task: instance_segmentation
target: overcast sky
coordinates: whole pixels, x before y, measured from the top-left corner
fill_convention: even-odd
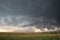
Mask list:
[[[47,18],[48,20],[50,20],[49,23],[50,21],[52,22],[52,25],[53,23],[57,23],[58,24],[60,23],[60,10],[59,9],[60,9],[60,1],[59,0],[0,0],[0,21],[1,21],[0,25],[18,25],[18,24],[26,26],[26,25],[28,26],[28,25],[32,25],[33,26],[34,25],[40,26],[41,22],[40,22],[41,20],[45,20]],[[41,19],[42,18],[45,17],[45,19]],[[51,19],[53,20],[51,21]],[[54,21],[54,22],[52,22],[52,21]],[[24,24],[24,23],[26,23]],[[39,21],[40,20],[40,21]],[[22,23],[22,24],[21,24]],[[27,24],[28,24],[28,25]]]

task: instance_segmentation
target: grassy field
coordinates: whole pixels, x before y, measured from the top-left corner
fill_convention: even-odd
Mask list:
[[[57,33],[53,32],[55,33],[49,32],[51,33],[0,33],[0,40],[60,40],[60,33]]]
[[[0,40],[60,40],[60,36],[41,36],[37,37],[12,37],[14,38],[10,37],[0,37]]]

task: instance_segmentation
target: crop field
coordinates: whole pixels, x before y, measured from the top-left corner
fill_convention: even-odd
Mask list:
[[[51,32],[47,32],[49,33],[0,33],[0,40],[60,40],[60,33],[52,32],[54,33]]]

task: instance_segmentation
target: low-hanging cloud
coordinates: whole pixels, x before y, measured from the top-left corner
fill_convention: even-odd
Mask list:
[[[58,29],[54,27],[53,23],[54,23],[55,25],[56,21],[55,19],[48,19],[42,16],[43,17],[37,17],[39,18],[27,16],[20,15],[22,16],[15,16],[7,15],[9,16],[1,17],[0,20],[0,29],[2,30],[8,30],[12,32],[38,32],[51,31],[56,29],[56,30]],[[54,28],[55,29],[51,29],[51,27]],[[48,30],[48,28],[49,28],[49,29]],[[44,30],[43,31],[43,29],[44,29]],[[7,31],[7,32],[8,32],[9,31]],[[53,27],[52,27],[52,26],[53,26]]]

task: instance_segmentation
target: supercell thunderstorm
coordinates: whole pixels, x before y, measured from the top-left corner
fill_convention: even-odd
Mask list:
[[[60,10],[59,12],[60,8],[59,10],[60,3],[59,5],[60,1],[59,3],[60,0],[0,0],[0,32],[45,32],[56,31],[60,31],[60,26],[59,28],[60,20]]]
[[[59,31],[60,27],[59,29],[56,25],[56,21],[55,19],[51,19],[51,20],[41,16],[42,17],[37,18],[35,17],[23,16],[13,16],[7,15],[9,16],[1,17],[0,20],[0,32],[44,32],[55,31]],[[54,23],[55,25],[51,24]],[[45,21],[46,20],[48,21]]]

